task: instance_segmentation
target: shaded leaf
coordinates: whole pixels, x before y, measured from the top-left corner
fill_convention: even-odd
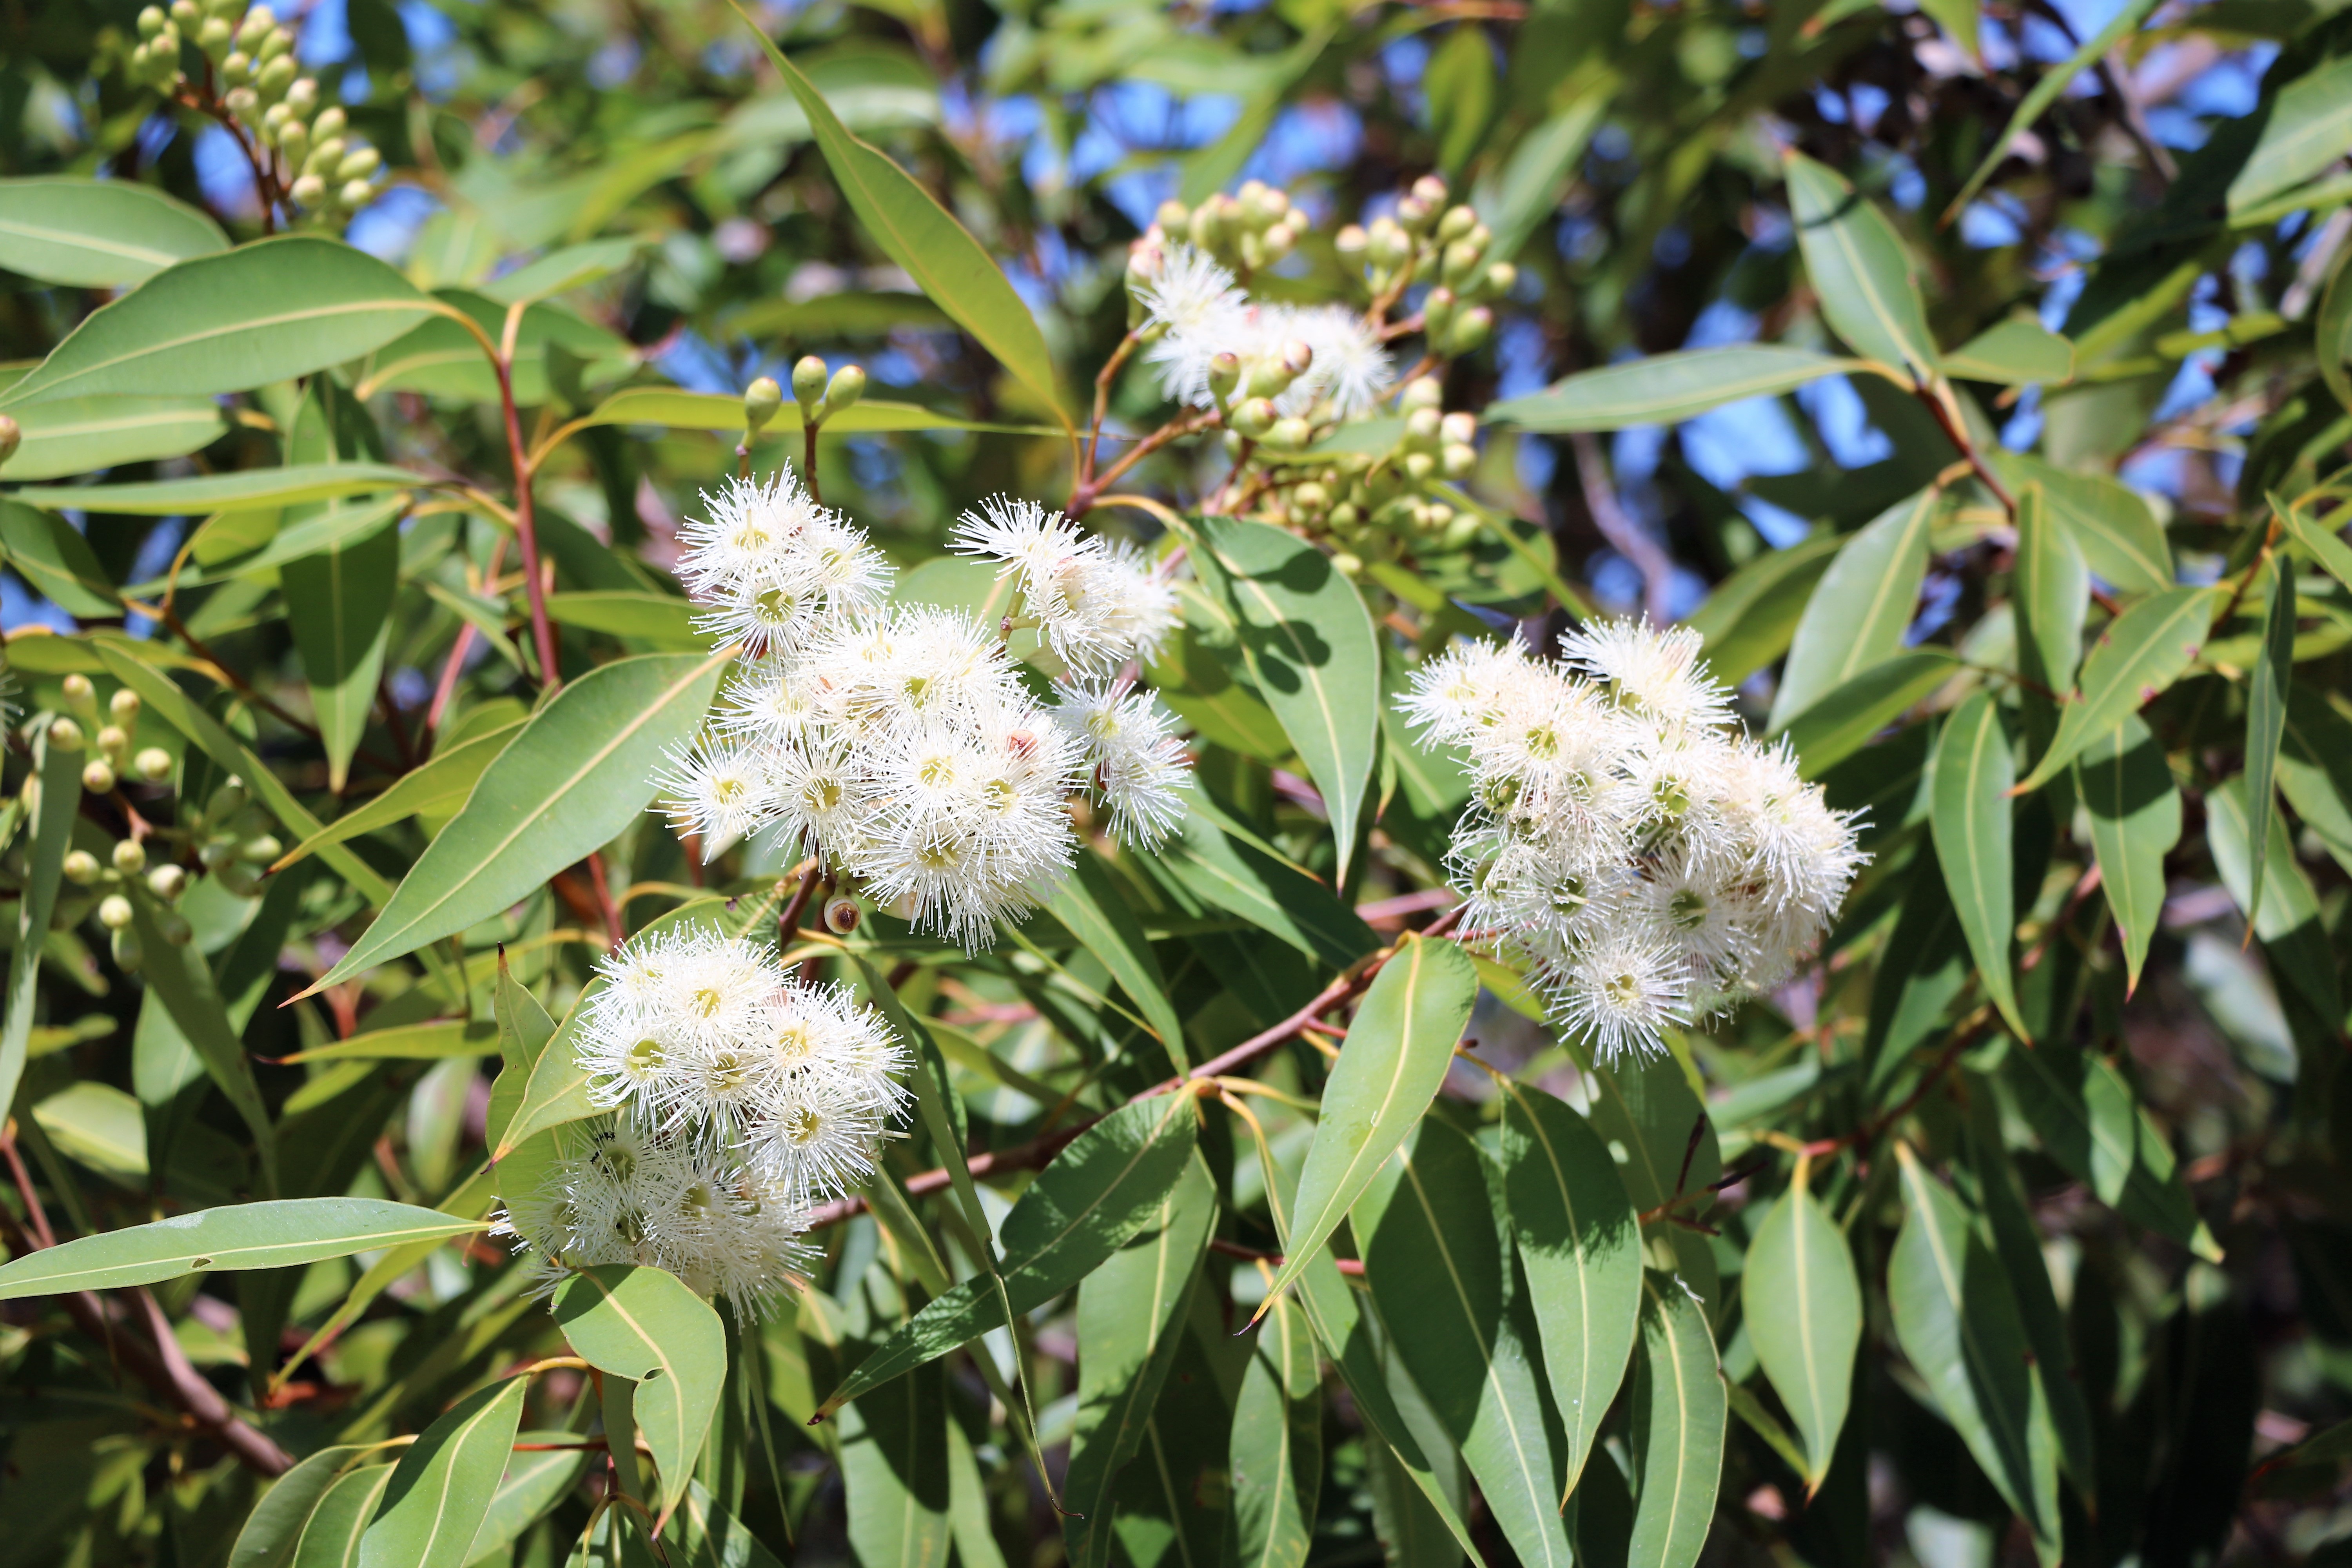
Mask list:
[[[2279,89],[2254,147],[2228,186],[2227,208],[2233,216],[2259,205],[2323,172],[2352,147],[2352,58],[2338,58],[2323,63]]]
[[[2130,606],[2101,633],[2084,662],[2077,698],[2063,708],[2056,736],[2019,788],[2022,794],[2037,790],[2098,736],[2168,687],[2194,660],[2204,641],[2214,602],[2211,588],[2184,587],[2149,595]]]
[[[85,473],[121,465],[181,456],[206,447],[225,430],[222,408],[209,398],[93,396],[47,401],[15,411],[21,433],[21,446],[5,463],[5,476],[11,480],[31,480]]]
[[[944,1370],[934,1363],[865,1394],[841,1414],[839,1459],[846,1499],[847,1534],[857,1562],[874,1568],[945,1568],[952,1541],[948,1514],[950,1487]]]
[[[138,283],[177,262],[226,249],[229,241],[211,217],[157,189],[128,179],[100,180],[53,175],[0,180],[0,267],[43,282],[86,289],[116,289]]]
[[[285,1568],[292,1563],[302,1534],[319,1503],[352,1462],[365,1451],[358,1446],[340,1445],[321,1448],[306,1457],[278,1479],[254,1507],[229,1552],[226,1568]]]
[[[1940,356],[1940,369],[1953,378],[2018,386],[2063,383],[2072,378],[2074,363],[2073,345],[2030,317],[2019,316],[1999,321],[1958,348]]]
[[[520,1420],[530,1378],[517,1375],[483,1388],[463,1399],[427,1426],[398,1460],[377,1512],[362,1536],[358,1560],[361,1568],[463,1568],[494,1496]]]
[[[1836,534],[1824,533],[1758,555],[1715,586],[1685,623],[1702,636],[1710,669],[1716,678],[1735,689],[1753,672],[1786,654],[1809,599],[1843,542]]]
[[[1742,1284],[1744,1317],[1758,1359],[1803,1438],[1803,1472],[1810,1490],[1817,1489],[1827,1473],[1849,1408],[1855,1353],[1863,1324],[1863,1300],[1850,1249],[1833,1219],[1802,1184],[1792,1184],[1759,1224],[1748,1246]]]
[[[600,1371],[635,1383],[633,1409],[637,1429],[646,1439],[661,1481],[659,1518],[666,1521],[683,1497],[718,1405],[727,1371],[726,1333],[715,1310],[675,1275],[660,1268],[609,1264],[578,1271],[558,1288],[551,1303],[555,1320],[574,1350]]]
[[[1944,726],[1931,770],[1931,821],[1937,853],[1960,929],[1974,957],[1988,995],[2020,1038],[2031,1039],[2017,1002],[2011,952],[2016,921],[2012,861],[2012,806],[2008,795],[2014,780],[2013,763],[1997,706],[1980,691],[1963,703]]]
[[[1996,470],[2015,490],[2038,482],[2050,515],[2073,540],[2093,574],[2126,594],[2163,592],[2175,586],[2173,561],[2161,522],[2141,494],[2111,475],[2068,470],[2030,455],[1997,450],[1990,458]]]
[[[363,1539],[396,1468],[393,1463],[362,1466],[345,1472],[327,1489],[305,1526],[293,1560],[293,1568],[357,1568]]]
[[[1856,353],[1895,369],[1923,377],[1938,363],[1936,346],[1927,326],[1915,264],[1891,222],[1834,170],[1792,151],[1783,155],[1790,210],[1807,271],[1829,325]]]
[[[28,584],[71,615],[82,617],[114,617],[123,615],[120,595],[82,534],[63,518],[0,500],[0,552]]]
[[[1793,636],[1767,726],[1778,730],[1854,678],[1900,654],[1926,573],[1929,535],[1939,509],[1939,493],[1930,488],[1892,506],[1843,543],[1811,594]]]
[[[1239,916],[1262,931],[1338,970],[1380,947],[1380,938],[1328,886],[1253,841],[1195,790],[1181,839],[1164,847],[1158,861],[1201,900]]]
[[[2164,860],[2181,836],[2181,799],[2160,745],[2141,718],[2126,714],[2115,727],[2085,744],[2075,763],[2076,792],[2084,806],[2105,895],[2117,924],[2126,964],[2126,994],[2136,989],[2166,896]]]
[[[387,789],[341,816],[294,847],[268,868],[275,874],[326,847],[392,825],[412,816],[455,812],[471,793],[481,775],[519,731],[523,721],[518,720],[438,752],[424,764],[404,774]]]
[[[1096,856],[1084,852],[1045,906],[1105,967],[1132,1001],[1180,1073],[1191,1068],[1181,1021],[1169,999],[1165,979],[1142,928],[1126,901],[1127,896]]]
[[[1706,1540],[1720,1483],[1727,1412],[1724,1385],[1704,1308],[1677,1278],[1652,1269],[1644,1274],[1640,1350],[1635,1358],[1629,1448],[1633,1459],[1634,1511],[1626,1561],[1630,1568],[1693,1568]]]
[[[0,1012],[0,1105],[14,1107],[27,1058],[37,998],[37,977],[59,887],[64,858],[72,847],[72,831],[79,805],[82,754],[48,746],[45,736],[36,747],[40,787],[15,918],[7,995]],[[0,1285],[7,1279],[7,1268],[0,1266]]]
[[[2283,554],[2271,561],[2264,626],[2258,655],[2248,676],[2243,791],[2248,820],[2246,833],[2251,869],[2246,902],[2251,908],[2260,909],[2272,836],[2269,828],[2275,813],[2273,784],[2284,726],[2294,659],[2296,591],[2288,562]]]
[[[2085,1184],[2099,1188],[2103,1173],[2115,1207],[2129,1218],[2215,1261],[2221,1250],[2200,1220],[2177,1169],[2169,1144],[2137,1103],[2129,1087],[2112,1065],[2062,1041],[2050,1040],[2029,1051],[2010,1051],[2002,1070],[2018,1109],[2054,1160]],[[2130,1110],[2122,1116],[2098,1114],[2094,1101],[2104,1107],[2125,1106]]]
[[[289,626],[300,655],[328,763],[330,791],[341,795],[347,781],[350,762],[366,731],[383,668],[401,552],[400,535],[389,515],[374,531],[361,534],[316,555],[288,563],[281,574]]]
[[[1295,1300],[1281,1299],[1258,1321],[1255,1342],[1235,1405],[1229,1450],[1234,1493],[1228,1521],[1230,1560],[1240,1568],[1300,1568],[1311,1543],[1323,1474],[1321,1389],[1312,1335],[1304,1312]]]

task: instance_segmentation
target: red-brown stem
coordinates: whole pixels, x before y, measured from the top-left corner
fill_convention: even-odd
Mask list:
[[[424,723],[420,742],[429,748],[451,699],[476,630],[471,621],[462,621],[437,682],[436,693]],[[508,539],[502,534],[494,541],[485,574],[485,584],[495,581],[502,566]]]
[[[823,873],[822,860],[814,858],[809,863],[797,888],[779,915],[778,923],[778,941],[788,945],[799,928],[799,921],[808,905]]]
[[[1139,342],[1139,329],[1133,329],[1125,335],[1096,378],[1094,405],[1088,439],[1079,482],[1082,487],[1093,485],[1102,429],[1107,416],[1108,401],[1115,377]]]
[[[1284,1255],[1248,1247],[1213,1237],[1208,1244],[1209,1249],[1219,1254],[1250,1261],[1263,1262],[1277,1269],[1286,1261]],[[1338,1270],[1344,1275],[1362,1276],[1365,1268],[1360,1259],[1341,1258],[1336,1260]]]
[[[509,308],[506,330],[494,362],[514,484],[513,521],[522,557],[529,607],[542,689],[553,690],[562,683],[551,625],[547,616],[540,553],[536,538],[532,490],[534,475],[524,440],[512,387],[512,363],[515,340],[521,315],[520,307]]]
[[[817,458],[821,422],[810,420],[804,422],[803,469],[803,478],[811,500],[819,505],[823,504],[817,474]]]
[[[1140,441],[1098,478],[1082,483],[1074,489],[1069,513],[1073,518],[1085,515],[1097,497],[1150,453],[1179,438],[1218,426],[1222,415],[1213,410],[1188,418],[1181,417],[1171,422]]]
[[[1966,460],[1974,475],[1992,491],[2012,521],[2017,515],[2017,503],[2013,496],[1983,461],[1972,440],[1956,420],[1943,399],[1937,396],[1932,387],[1923,382],[1916,389],[1916,395],[1926,405],[1948,440]]]
[[[601,912],[608,937],[613,946],[617,949],[625,938],[623,916],[612,894],[601,851],[592,851],[586,858],[595,899]]]

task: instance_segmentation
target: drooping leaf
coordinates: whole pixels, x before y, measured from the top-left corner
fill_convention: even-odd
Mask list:
[[[2338,583],[2352,590],[2352,545],[2347,545],[2337,531],[2301,508],[2288,506],[2276,509],[2287,536]],[[2352,285],[2342,289],[2347,302],[2352,304]]]
[[[2271,563],[2268,602],[2259,654],[2248,676],[2244,783],[2251,868],[2248,904],[2259,910],[2269,860],[2270,826],[2275,812],[2273,785],[2293,676],[2297,595],[2288,562],[2283,554]]]
[[[2161,748],[2143,720],[2129,714],[2105,733],[2088,742],[2076,760],[2076,791],[2087,816],[2095,858],[2101,871],[2103,890],[2117,924],[2126,959],[2127,993],[2136,989],[2166,896],[2164,860],[2181,835],[2181,798]]]
[[[2057,734],[2019,788],[2021,793],[2035,791],[2071,762],[2096,735],[2103,734],[2170,685],[2193,662],[2204,641],[2213,605],[2213,589],[2184,587],[2149,595],[2130,606],[2101,633],[2084,661],[2077,698],[2063,708]]]
[[[1933,763],[1931,822],[1937,857],[1961,931],[1975,959],[1986,992],[2020,1038],[2031,1037],[2018,1006],[2011,954],[2016,921],[2012,864],[2013,809],[2008,795],[2014,779],[2013,762],[1997,706],[1981,691],[1966,700],[1945,724]]]
[[[843,1411],[838,1436],[850,1543],[859,1563],[890,1563],[896,1568],[945,1568],[952,1542],[948,1514],[950,1487],[944,1369],[931,1364],[866,1393]]]
[[[661,386],[636,386],[615,391],[582,419],[582,426],[641,426],[740,434],[743,424],[743,404],[740,395],[698,393]],[[884,399],[863,399],[847,409],[828,415],[822,427],[827,435],[863,435],[929,430],[950,430],[1034,436],[1059,436],[1062,432],[1052,426],[968,420],[913,405]],[[787,400],[771,431],[782,428],[796,433],[802,427],[798,405]]]
[[[2173,561],[2162,525],[2142,495],[2113,476],[2063,468],[2036,457],[2000,449],[1990,455],[1995,470],[2016,492],[2038,483],[2049,517],[2075,544],[2092,573],[2128,595],[2166,591],[2175,585]]]
[[[2018,492],[2017,563],[2014,580],[2021,675],[2052,693],[2042,702],[2053,704],[2074,687],[2082,655],[2082,636],[2089,601],[2090,584],[2082,552],[2071,534],[2058,523],[2045,487],[2037,481]],[[2045,721],[2054,723],[2054,707]],[[2046,731],[2033,738],[2046,742]]]
[[[1626,1373],[1641,1303],[1642,1244],[1633,1209],[1607,1144],[1578,1112],[1538,1088],[1514,1085],[1507,1092],[1500,1150],[1508,1209],[1541,1340],[1544,1366],[1565,1438],[1564,1493],[1572,1491],[1594,1447],[1601,1425]]]
[[[1736,688],[1755,671],[1787,653],[1807,602],[1843,542],[1835,534],[1822,533],[1785,548],[1761,553],[1713,587],[1705,602],[1685,622],[1704,637],[1709,670],[1717,679]]]
[[[1296,1280],[1428,1108],[1453,1058],[1477,994],[1476,970],[1458,944],[1406,934],[1363,998],[1324,1091],[1318,1121],[1298,1184],[1285,1264],[1267,1290],[1268,1302]]]
[[[1794,633],[1767,727],[1780,729],[1849,681],[1900,654],[1926,572],[1928,538],[1940,504],[1938,493],[1929,489],[1894,505],[1844,543],[1813,591]]]
[[[228,1554],[227,1568],[289,1568],[304,1531],[322,1498],[345,1470],[365,1450],[352,1444],[325,1447],[309,1455],[276,1480],[249,1514]]]
[[[136,284],[179,261],[227,249],[228,241],[213,219],[155,188],[126,179],[97,180],[59,175],[0,180],[0,267],[43,282],[83,289],[116,289]]]
[[[358,1556],[359,1568],[465,1568],[474,1539],[488,1514],[519,1426],[530,1380],[515,1375],[475,1392],[432,1422],[401,1457],[374,1517],[364,1531]]]
[[[45,736],[36,749],[38,766],[38,805],[32,814],[32,826],[16,916],[15,941],[9,962],[7,995],[0,1012],[0,1105],[14,1106],[28,1055],[37,997],[36,980],[60,882],[64,858],[72,847],[72,831],[79,805],[82,754],[50,746]],[[0,1283],[6,1279],[6,1268],[0,1268]]]
[[[1940,368],[1950,377],[2010,385],[2056,384],[2073,378],[2074,358],[2073,347],[2063,336],[2049,331],[2037,321],[2021,315],[1996,323],[1960,346],[1940,356]]]
[[[2280,89],[2255,146],[2227,188],[2227,208],[2233,216],[2260,205],[2321,173],[2352,148],[2352,60],[2339,58],[2321,64]]]
[[[82,535],[63,518],[0,500],[0,553],[33,587],[70,614],[84,617],[115,617],[124,613],[118,592]]]
[[[2223,882],[2287,983],[2302,994],[2321,1018],[2336,1021],[2344,1016],[2342,992],[2315,889],[2299,865],[2283,819],[2273,813],[2266,854],[2272,869],[2258,904],[2252,891],[2252,856],[2243,778],[2231,779],[2207,795],[2207,842]]]
[[[2004,1075],[2019,1110],[2052,1157],[2085,1184],[2097,1188],[2103,1172],[2119,1213],[2213,1261],[2221,1258],[2220,1247],[2197,1214],[2169,1146],[2113,1066],[2066,1043],[2050,1039],[2031,1051],[2011,1050],[2004,1060]],[[2116,1106],[2128,1107],[2127,1115],[2100,1114]]]
[[[1126,896],[1097,857],[1082,852],[1072,870],[1045,906],[1105,967],[1132,1000],[1180,1072],[1191,1068],[1181,1021],[1168,995],[1166,981],[1139,922],[1127,905]]]
[[[287,563],[281,574],[289,626],[300,654],[328,763],[330,790],[341,795],[376,699],[398,581],[400,537],[389,516],[380,527],[317,554]]]
[[[172,943],[164,933],[159,908],[145,898],[132,900],[133,926],[146,952],[142,973],[152,994],[160,998],[178,1030],[202,1059],[205,1068],[244,1121],[263,1164],[265,1193],[276,1194],[276,1131],[236,1028],[228,1016],[210,967],[194,943]]]
[[[1587,1069],[1590,1119],[1596,1132],[1625,1153],[1618,1172],[1636,1215],[1659,1214],[1644,1229],[1651,1241],[1671,1248],[1685,1285],[1700,1297],[1711,1312],[1720,1309],[1720,1275],[1706,1237],[1666,1220],[1661,1212],[1671,1206],[1677,1215],[1695,1219],[1704,1213],[1711,1185],[1724,1173],[1720,1144],[1711,1119],[1671,1054],[1592,1061]]]
[[[347,1197],[315,1197],[261,1201],[220,1206],[75,1239],[15,1258],[0,1268],[0,1301],[77,1290],[111,1289],[158,1282],[198,1271],[278,1268],[376,1250],[414,1242],[432,1242],[482,1230],[482,1222],[387,1200]]]
[[[504,1473],[463,1561],[468,1567],[509,1548],[572,1489],[586,1468],[591,1455],[583,1448],[551,1447],[531,1451],[516,1450],[508,1457]],[[578,1442],[577,1435],[559,1430],[519,1430],[516,1442],[557,1445]]]
[[[312,235],[291,235],[177,262],[83,320],[32,373],[0,395],[0,408],[95,395],[185,395],[239,391],[296,377],[361,356],[400,335],[434,310],[434,302],[388,264],[341,242]]]
[[[1626,1560],[1629,1568],[1694,1568],[1707,1538],[1721,1476],[1727,1405],[1715,1346],[1703,1306],[1676,1277],[1652,1269],[1644,1274],[1640,1349],[1635,1357],[1629,1447],[1634,1462],[1634,1513]]]
[[[21,445],[0,469],[9,480],[33,480],[86,473],[120,465],[182,456],[198,450],[218,438],[224,430],[223,409],[209,398],[93,396],[47,401],[16,410],[12,416],[20,426]]]
[[[421,486],[421,477],[407,470],[378,463],[352,462],[312,464],[247,469],[182,479],[106,485],[30,487],[14,492],[14,500],[43,510],[89,510],[136,515],[166,516],[194,512],[265,509]],[[373,527],[383,520],[372,512],[359,527]],[[280,552],[278,562],[294,558]]]
[[[1356,587],[1331,565],[1328,556],[1290,533],[1265,523],[1211,517],[1201,521],[1195,568],[1216,576],[1216,587],[1234,616],[1244,656],[1258,690],[1276,715],[1324,800],[1339,854],[1335,880],[1345,886],[1377,747],[1381,695],[1381,661],[1372,621]]]
[[[1757,1228],[1748,1247],[1742,1283],[1743,1315],[1759,1363],[1801,1435],[1808,1490],[1817,1490],[1827,1473],[1850,1404],[1855,1352],[1860,1341],[1864,1310],[1861,1289],[1848,1244],[1826,1209],[1801,1185],[1791,1185]]]
[[[1335,969],[1344,967],[1380,946],[1379,937],[1327,885],[1232,829],[1234,826],[1195,791],[1181,837],[1163,849],[1160,863],[1202,901],[1235,914],[1263,931]]]
[[[394,1463],[359,1466],[341,1474],[322,1495],[304,1528],[293,1559],[293,1568],[358,1568],[363,1539],[396,1468]]]
[[[1858,353],[1896,370],[1924,378],[1938,362],[1937,348],[1927,325],[1915,264],[1898,234],[1883,214],[1832,169],[1792,151],[1783,160],[1791,213],[1808,274],[1832,330]]]
[[[436,754],[419,767],[404,774],[388,788],[338,818],[292,849],[268,868],[274,875],[324,847],[389,826],[412,816],[455,812],[463,804],[482,774],[520,730],[522,720],[470,738]]]
[[[676,1275],[658,1268],[608,1264],[577,1271],[558,1289],[551,1304],[557,1322],[576,1352],[609,1376],[628,1379],[637,1384],[632,1406],[637,1428],[646,1442],[660,1480],[660,1519],[666,1521],[684,1496],[726,1380],[726,1333],[715,1310]]]
[[[1483,423],[1548,434],[1615,430],[1632,426],[1678,422],[1733,402],[1786,393],[1826,376],[1864,368],[1857,361],[1771,343],[1673,352],[1575,374],[1540,392],[1494,403],[1484,412]]]
[[[532,716],[482,776],[463,808],[426,849],[366,932],[311,992],[398,957],[490,918],[617,835],[654,796],[654,772],[664,754],[693,735],[708,710],[729,656],[656,653],[601,666],[570,685]]]
[[[1240,1568],[1301,1568],[1311,1544],[1323,1475],[1321,1388],[1312,1335],[1304,1311],[1295,1300],[1281,1298],[1258,1321],[1255,1342],[1236,1402],[1229,1450],[1234,1494],[1228,1519],[1230,1560]]]

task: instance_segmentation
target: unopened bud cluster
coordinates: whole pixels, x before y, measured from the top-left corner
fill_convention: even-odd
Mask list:
[[[1433,488],[1441,480],[1462,480],[1477,466],[1476,419],[1466,412],[1441,414],[1442,391],[1435,378],[1423,376],[1408,383],[1400,399],[1405,430],[1394,450],[1376,458],[1357,457],[1306,470],[1307,477],[1276,489],[1265,512],[1268,521],[1298,528],[1311,535],[1328,535],[1334,546],[1334,564],[1353,578],[1368,562],[1393,560],[1405,552],[1457,551],[1473,543],[1485,525],[1477,511],[1455,505]]]
[[[1393,298],[1415,282],[1431,285],[1421,308],[1423,332],[1431,353],[1442,359],[1471,353],[1486,342],[1495,325],[1492,302],[1507,296],[1517,282],[1517,269],[1509,262],[1491,259],[1493,235],[1467,205],[1448,205],[1448,187],[1443,179],[1432,174],[1417,180],[1391,214],[1377,217],[1368,226],[1348,225],[1334,238],[1341,260],[1361,268],[1374,299]]]
[[[1173,199],[1160,205],[1154,226],[1166,239],[1184,242],[1244,277],[1292,253],[1309,227],[1305,215],[1293,205],[1286,193],[1253,178],[1233,195],[1216,194],[1192,208]]]

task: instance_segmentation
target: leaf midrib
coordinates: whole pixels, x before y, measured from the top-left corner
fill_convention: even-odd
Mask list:
[[[134,362],[203,345],[214,341],[247,335],[260,331],[368,312],[405,311],[420,315],[432,314],[430,306],[381,299],[311,308],[186,334],[181,337],[150,342],[32,386],[30,390],[51,391]],[[36,378],[30,377],[10,392],[20,395]],[[18,401],[16,395],[7,400]]]
[[[158,271],[185,258],[165,252],[72,230],[52,229],[21,220],[0,219],[0,232],[56,245],[63,248],[81,250],[153,265]]]

